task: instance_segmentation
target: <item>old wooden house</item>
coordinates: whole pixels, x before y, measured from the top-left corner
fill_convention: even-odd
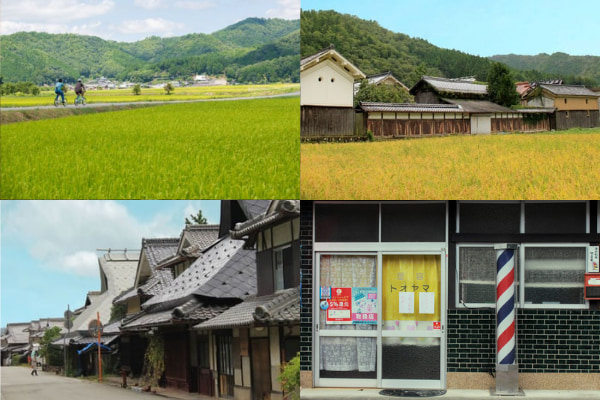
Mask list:
[[[309,57],[301,59],[301,137],[328,136],[350,136],[354,134],[354,115],[353,104],[354,82],[366,76],[331,46]]]
[[[374,85],[389,85],[399,87],[406,91],[408,93],[410,89],[394,76],[392,72],[389,71],[382,73],[368,76],[365,78],[368,83]],[[361,82],[355,82],[354,87],[354,94],[356,94],[360,88]]]
[[[205,343],[212,343],[211,353],[223,354],[223,334],[232,339],[228,348],[230,360],[225,364],[215,366],[220,369],[226,367],[230,368],[233,375],[233,391],[229,394],[240,400],[248,400],[283,399],[284,394],[278,381],[281,371],[281,366],[292,358],[299,352],[300,320],[300,240],[300,205],[298,200],[273,200],[264,213],[243,223],[237,224],[231,232],[231,237],[245,240],[245,247],[256,250],[257,288],[257,295],[248,297],[241,303],[232,307],[218,316],[195,327],[206,338]]]
[[[564,130],[577,127],[590,128],[600,126],[600,122],[599,97],[597,93],[583,86],[541,83],[531,87],[522,97],[524,103],[528,106],[550,108],[556,109],[551,118],[551,123],[552,129],[560,130]]]

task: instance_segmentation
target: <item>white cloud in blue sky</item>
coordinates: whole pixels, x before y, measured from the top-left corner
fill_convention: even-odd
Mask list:
[[[137,41],[149,36],[177,36],[193,33],[212,33],[249,17],[299,19],[300,0],[118,0],[2,0],[2,12],[0,19],[2,26],[1,34],[9,34],[21,31],[33,31],[53,33],[71,33],[98,36],[106,39],[120,41]]]
[[[100,289],[98,259],[100,253],[96,249],[120,249],[139,250],[143,238],[178,237],[184,227],[185,218],[202,210],[209,223],[219,223],[220,213],[220,201],[0,201],[1,232],[0,237],[1,313],[2,327],[8,322],[27,321],[43,317],[59,317],[69,303],[75,308],[82,305],[87,292]]]

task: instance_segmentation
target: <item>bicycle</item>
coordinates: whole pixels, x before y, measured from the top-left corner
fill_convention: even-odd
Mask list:
[[[58,98],[55,98],[54,103],[55,107],[57,107],[62,103],[63,106],[65,106],[67,105],[66,96],[64,101],[62,101]]]
[[[74,104],[75,106],[82,105],[86,105],[87,103],[86,99],[82,93],[81,95],[77,95],[77,96],[74,100]]]

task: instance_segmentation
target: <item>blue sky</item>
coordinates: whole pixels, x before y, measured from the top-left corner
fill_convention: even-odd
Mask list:
[[[76,33],[97,36],[111,40],[132,42],[154,35],[162,37],[179,36],[191,33],[212,33],[249,17],[299,19],[300,0],[2,0],[2,12],[0,16],[1,34],[9,34],[21,31],[36,31],[52,33]]]
[[[526,55],[535,55],[541,53],[563,52],[573,55],[593,55],[600,56],[600,23],[598,19],[600,14],[600,0],[583,0],[572,2],[560,0],[384,0],[369,2],[354,0],[301,0],[302,10],[332,10],[357,16],[363,19],[376,21],[384,28],[411,36],[422,38],[439,47],[458,50],[474,55],[487,56],[512,53]]]
[[[3,328],[10,322],[27,322],[41,318],[61,317],[69,304],[74,309],[83,306],[88,291],[100,290],[98,261],[96,249],[113,248],[139,250],[142,238],[178,237],[184,226],[185,218],[201,209],[209,223],[220,223],[220,201],[184,201],[0,201],[1,222],[0,255],[1,305],[0,324]]]

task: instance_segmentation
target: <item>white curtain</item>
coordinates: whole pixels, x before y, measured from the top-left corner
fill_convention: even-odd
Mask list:
[[[320,369],[330,371],[349,371],[370,372],[375,371],[376,363],[376,337],[320,337]],[[360,287],[376,287],[376,256],[339,255],[322,255],[320,261],[320,286],[345,288]],[[376,325],[356,324],[326,324],[326,311],[320,310],[320,329],[331,330],[376,330]]]

